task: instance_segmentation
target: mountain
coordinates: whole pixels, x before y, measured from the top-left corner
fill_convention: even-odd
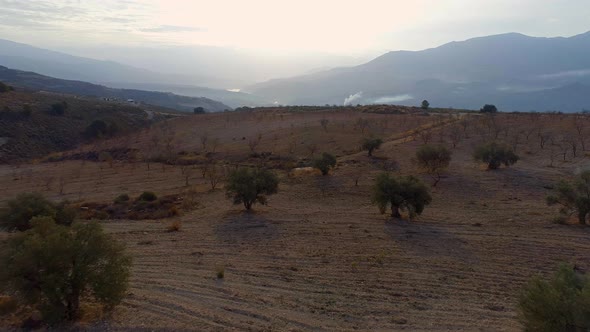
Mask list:
[[[362,65],[335,69],[314,74],[285,79],[273,80],[247,87],[246,91],[283,104],[341,104],[347,99],[357,103],[378,103],[387,102],[414,105],[427,98],[433,106],[465,108],[477,108],[486,103],[501,105],[503,110],[546,110],[579,111],[583,108],[590,108],[590,95],[581,96],[582,86],[590,85],[590,32],[568,38],[537,38],[514,33],[476,38],[460,42],[452,42],[439,47],[420,51],[402,51],[390,52]],[[550,91],[553,99],[531,99]]]
[[[168,93],[130,89],[118,89],[110,88],[100,85],[79,81],[59,79],[42,75],[32,72],[10,69],[0,65],[0,81],[16,86],[38,91],[45,91],[70,94],[84,96],[89,96],[101,98],[116,99],[124,101],[131,99],[137,102],[149,104],[183,111],[190,112],[196,107],[201,107],[210,112],[219,112],[232,108],[220,102],[206,98],[190,97]]]
[[[168,92],[186,96],[197,97],[203,97],[217,100],[234,108],[245,106],[253,107],[258,106],[269,106],[273,104],[269,101],[255,95],[236,91],[232,91],[187,85],[155,83],[132,83],[110,82],[103,83],[107,86],[115,88],[137,89],[155,91]]]

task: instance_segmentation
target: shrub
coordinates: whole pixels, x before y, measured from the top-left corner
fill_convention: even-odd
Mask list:
[[[378,138],[367,138],[363,140],[362,145],[362,149],[368,151],[368,157],[372,156],[373,151],[377,149],[379,149],[383,142],[382,139]]]
[[[202,107],[196,107],[193,109],[193,113],[196,114],[205,114],[206,112],[204,108]]]
[[[268,202],[265,196],[275,194],[278,190],[278,179],[274,173],[268,170],[262,169],[256,169],[240,168],[230,173],[226,189],[227,193],[227,196],[233,198],[234,204],[238,204],[243,203],[246,210],[250,210],[253,204],[257,202],[264,205]]]
[[[51,115],[55,115],[59,116],[64,115],[67,109],[68,109],[68,105],[66,101],[62,101],[62,102],[52,104],[51,106],[50,113]]]
[[[114,203],[117,204],[123,204],[129,201],[130,199],[129,195],[127,194],[121,194],[114,199]]]
[[[382,173],[377,178],[373,188],[373,201],[379,208],[381,213],[384,213],[389,205],[391,209],[391,216],[397,218],[401,217],[400,210],[407,210],[411,218],[422,213],[426,205],[430,204],[432,199],[427,188],[418,178],[411,176],[402,176],[396,177],[386,173]]]
[[[32,109],[30,105],[29,104],[25,104],[22,106],[22,110],[21,113],[23,116],[28,118],[29,117],[32,115]]]
[[[9,92],[9,91],[13,91],[14,89],[13,87],[2,82],[0,82],[0,93]]]
[[[518,304],[521,319],[526,331],[587,331],[590,327],[590,282],[587,277],[576,273],[572,267],[563,264],[550,280],[544,280],[539,276],[532,278],[524,288],[520,296]]]
[[[495,105],[487,104],[480,109],[480,113],[497,113],[498,111],[496,106]]]
[[[51,217],[36,217],[31,222],[32,228],[16,236],[9,242],[7,251],[3,258],[3,268],[1,278],[5,287],[19,294],[23,300],[36,307],[42,312],[45,319],[49,324],[78,319],[80,312],[80,300],[90,298],[108,308],[119,304],[125,294],[128,284],[131,259],[123,253],[125,248],[104,232],[98,223],[77,224],[72,227],[57,225]]]
[[[475,160],[483,162],[488,164],[488,169],[494,170],[499,168],[503,164],[508,167],[516,163],[519,159],[512,149],[506,145],[496,143],[496,142],[486,144],[482,145],[476,148],[473,155]]]
[[[169,226],[168,224],[167,231],[170,232],[177,232],[181,230],[181,227],[182,225],[180,221],[176,220],[177,221],[173,221]]]
[[[24,231],[30,228],[30,220],[34,217],[43,216],[50,217],[55,220],[58,224],[67,225],[71,224],[75,217],[75,211],[67,206],[66,201],[56,205],[56,204],[48,200],[40,194],[36,193],[24,193],[9,201],[5,210],[0,216],[0,225],[7,230],[13,230]]]
[[[561,180],[556,187],[556,194],[547,197],[547,205],[553,205],[557,204],[561,206],[560,212],[564,217],[573,215],[571,214],[576,214],[580,223],[584,225],[590,214],[590,171],[583,171],[573,183]]]
[[[442,146],[438,146],[424,145],[419,148],[416,153],[416,160],[419,166],[432,176],[435,182],[434,182],[433,186],[436,186],[440,180],[442,171],[448,168],[451,160],[451,153],[446,147]]]
[[[332,155],[328,153],[323,153],[321,157],[314,160],[313,165],[313,166],[321,171],[322,175],[327,175],[329,172],[331,168],[335,167],[336,163],[336,158]]]
[[[157,200],[157,196],[155,193],[148,191],[146,191],[142,193],[138,198],[139,201],[150,202]]]

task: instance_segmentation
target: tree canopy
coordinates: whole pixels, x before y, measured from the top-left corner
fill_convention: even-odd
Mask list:
[[[488,164],[488,169],[494,170],[499,168],[503,164],[508,167],[516,163],[520,159],[509,146],[493,142],[487,144],[481,145],[475,149],[473,156],[475,160],[483,162]]]
[[[363,140],[362,145],[362,149],[368,151],[368,156],[372,156],[373,151],[377,149],[379,149],[383,142],[382,139],[378,138],[367,138]]]
[[[571,183],[563,180],[559,182],[556,188],[556,193],[547,197],[547,201],[548,205],[561,205],[560,213],[566,216],[570,216],[576,213],[580,224],[586,224],[586,220],[590,217],[590,171],[584,171]]]
[[[45,320],[50,324],[59,322],[76,320],[80,313],[80,301],[88,297],[110,309],[120,302],[125,294],[128,284],[131,260],[124,252],[124,247],[103,231],[98,223],[75,224],[71,227],[57,225],[51,217],[36,217],[31,220],[32,228],[17,235],[9,241],[8,250],[4,253],[0,278],[4,287],[16,292],[24,301],[37,307],[43,314]]]
[[[377,178],[373,187],[373,201],[379,208],[381,213],[385,213],[388,206],[391,208],[391,216],[397,218],[401,217],[400,210],[406,210],[411,218],[422,213],[425,207],[431,203],[432,199],[427,187],[417,178],[413,176],[393,176],[388,173],[382,173]]]
[[[234,204],[238,204],[243,203],[246,210],[251,210],[252,206],[257,202],[263,205],[267,204],[267,200],[266,196],[277,193],[279,180],[273,172],[263,169],[258,169],[240,168],[230,173],[226,187],[227,196],[233,198]]]

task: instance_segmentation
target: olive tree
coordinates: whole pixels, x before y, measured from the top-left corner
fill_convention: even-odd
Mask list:
[[[321,157],[314,160],[313,165],[313,166],[321,171],[322,175],[327,175],[331,169],[335,166],[337,162],[336,158],[332,155],[328,153],[323,153]]]
[[[18,294],[23,301],[38,308],[42,313],[46,321],[51,324],[79,319],[80,314],[80,301],[88,299],[109,309],[120,303],[126,292],[129,278],[131,261],[124,251],[124,247],[103,231],[98,223],[75,224],[71,228],[56,224],[51,217],[34,217],[31,221],[32,228],[11,238],[4,254],[0,276],[2,286]]]
[[[377,178],[373,187],[373,203],[377,205],[381,213],[384,213],[389,205],[391,212],[391,216],[397,218],[401,217],[400,210],[406,210],[411,218],[421,214],[426,206],[431,203],[432,199],[427,187],[417,178],[413,176],[393,176],[388,173],[382,173]]]
[[[240,168],[228,174],[229,175],[226,187],[227,196],[233,198],[234,204],[238,204],[242,203],[247,211],[251,210],[253,204],[258,203],[265,205],[267,202],[266,196],[277,193],[279,180],[273,172],[263,169],[258,169]]]
[[[445,146],[440,146],[424,145],[419,148],[416,153],[416,161],[419,167],[433,177],[434,181],[433,187],[437,185],[441,178],[442,172],[448,168],[451,160],[451,153]]]
[[[481,145],[476,148],[473,155],[475,160],[483,162],[487,164],[489,169],[493,170],[499,168],[503,164],[508,167],[516,163],[519,159],[512,149],[506,145],[494,142],[482,145]]]
[[[378,138],[367,138],[362,141],[362,149],[368,151],[368,156],[371,157],[374,150],[379,149],[383,142],[382,139]]]
[[[589,278],[576,272],[572,266],[562,265],[550,280],[545,280],[539,276],[532,278],[526,285],[520,295],[518,303],[520,318],[524,326],[524,331],[588,331],[590,327],[590,282]]]
[[[72,223],[76,213],[64,202],[57,204],[50,201],[40,194],[36,193],[23,193],[12,199],[7,202],[7,206],[0,214],[0,227],[10,231],[14,230],[23,231],[27,230],[31,227],[30,220],[34,217],[40,217],[42,216],[54,218],[58,224],[68,225]]]
[[[547,201],[548,205],[561,205],[560,213],[566,216],[570,216],[576,213],[580,224],[585,224],[590,214],[590,171],[583,171],[573,183],[561,180],[557,186],[555,195],[551,195],[547,197]]]

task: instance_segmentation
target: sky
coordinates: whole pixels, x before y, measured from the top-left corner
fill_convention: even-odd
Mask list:
[[[209,45],[272,53],[318,53],[354,56],[381,53],[394,50],[416,50],[438,46],[446,42],[499,33],[518,32],[534,36],[571,36],[590,30],[590,0],[360,0],[99,0],[0,0],[0,38],[50,48],[107,45],[121,46],[196,45]]]

